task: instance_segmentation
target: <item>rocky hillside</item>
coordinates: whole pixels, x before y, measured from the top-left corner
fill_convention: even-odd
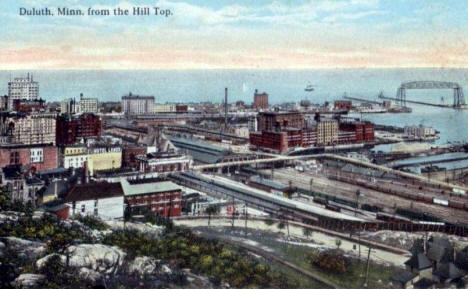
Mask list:
[[[31,212],[0,211],[0,271],[5,273],[0,276],[0,288],[195,288],[294,288],[294,282],[287,280],[279,274],[271,271],[268,265],[245,252],[214,240],[203,239],[188,230],[176,227],[166,220],[161,218],[148,217],[144,223],[104,222],[88,217],[75,220],[61,220],[50,214],[38,211]]]

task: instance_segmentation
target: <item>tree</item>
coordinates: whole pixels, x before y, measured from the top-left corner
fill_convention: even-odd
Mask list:
[[[303,234],[308,240],[311,235],[312,237],[312,233],[313,233],[311,229],[307,227],[304,227],[303,230]]]
[[[205,211],[208,215],[208,226],[210,226],[211,219],[211,215],[219,213],[219,207],[218,207],[214,205],[209,205]]]
[[[338,249],[339,249],[342,243],[341,239],[338,239],[338,237],[335,241],[335,243]]]

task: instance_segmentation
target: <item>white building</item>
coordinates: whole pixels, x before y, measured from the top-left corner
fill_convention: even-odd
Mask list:
[[[154,112],[157,113],[175,112],[176,112],[176,105],[174,104],[154,104],[153,109]]]
[[[11,139],[12,143],[24,144],[28,145],[33,144],[51,144],[55,145],[56,141],[56,113],[39,113],[33,112],[24,117],[18,116],[8,117],[5,122],[8,126],[8,134],[11,135]]]
[[[122,96],[122,112],[126,115],[133,115],[152,114],[154,111],[154,103],[155,99],[154,96],[145,96],[133,95],[130,92],[128,96]]]
[[[419,138],[423,138],[427,137],[434,136],[436,135],[436,131],[435,129],[431,127],[427,127],[420,125],[418,126],[405,126],[404,129],[404,134],[409,136],[413,136]]]
[[[70,98],[69,99],[65,99],[61,101],[60,112],[63,114],[72,114],[76,113],[76,109],[75,100]]]
[[[97,114],[98,112],[98,99],[96,98],[83,98],[83,94],[80,94],[80,100],[77,113],[90,113]]]
[[[98,183],[90,183],[77,185],[70,190],[64,200],[69,207],[69,216],[71,217],[80,215],[83,216],[91,216],[98,217],[105,220],[122,219],[124,215],[124,194],[120,183],[113,183],[102,182]]]
[[[13,105],[13,101],[17,99],[24,100],[36,100],[39,95],[39,83],[33,80],[33,76],[28,73],[26,77],[22,77],[16,78],[8,83],[8,109],[12,111]]]

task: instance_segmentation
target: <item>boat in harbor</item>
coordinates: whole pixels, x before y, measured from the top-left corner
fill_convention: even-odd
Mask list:
[[[306,92],[310,92],[314,91],[314,86],[311,84],[310,84],[306,86],[305,90]]]

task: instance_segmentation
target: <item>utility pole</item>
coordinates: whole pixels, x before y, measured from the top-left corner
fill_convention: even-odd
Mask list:
[[[234,229],[235,215],[235,208],[234,197],[232,197],[232,230]]]
[[[369,271],[370,259],[371,249],[369,246],[368,249],[367,263],[366,268],[366,277],[364,285],[364,287],[367,287],[368,285],[368,281]]]
[[[245,235],[246,237],[248,233],[247,224],[247,220],[248,216],[247,211],[247,203],[245,202],[244,212],[245,214]]]

